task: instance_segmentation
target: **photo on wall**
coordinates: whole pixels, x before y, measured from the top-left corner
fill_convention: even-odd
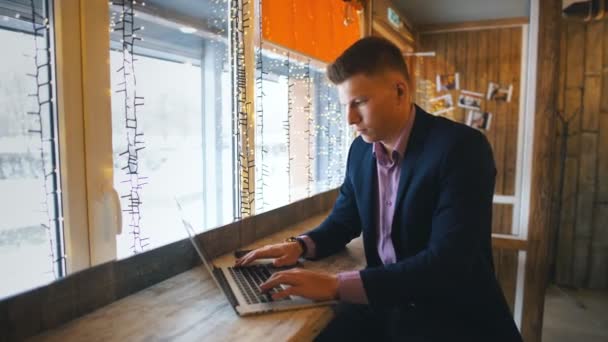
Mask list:
[[[457,106],[463,108],[478,110],[480,110],[482,102],[484,98],[484,94],[465,90],[462,90],[458,100]]]
[[[482,131],[489,131],[492,118],[492,113],[475,110],[470,110],[468,113],[466,123],[469,126],[478,129]]]
[[[431,108],[430,112],[436,115],[445,113],[454,109],[453,100],[451,94],[446,94],[441,96],[436,97],[429,100],[429,104]]]
[[[436,88],[437,92],[453,90],[460,89],[459,78],[459,73],[455,73],[453,74],[439,75],[439,73],[436,77]]]
[[[499,101],[506,102],[511,102],[511,100],[513,89],[512,83],[507,86],[502,86],[498,83],[490,82],[488,86],[487,97],[485,97],[489,100]]]

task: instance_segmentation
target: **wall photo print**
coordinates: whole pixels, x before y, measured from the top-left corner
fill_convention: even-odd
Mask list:
[[[451,94],[447,94],[430,99],[429,102],[431,108],[431,112],[436,115],[442,114],[454,109],[453,100]]]
[[[462,90],[458,100],[457,106],[463,108],[478,110],[480,110],[482,102],[484,98],[484,94],[465,90]]]
[[[488,100],[500,101],[507,102],[511,102],[511,100],[513,89],[513,85],[509,84],[508,86],[502,86],[494,82],[490,82],[488,86],[487,97]]]
[[[453,73],[455,74],[437,75],[436,78],[436,88],[437,92],[446,91],[457,89],[460,89],[459,78],[459,73]]]
[[[475,110],[471,110],[468,112],[466,124],[474,128],[484,131],[489,131],[492,118],[492,113]]]

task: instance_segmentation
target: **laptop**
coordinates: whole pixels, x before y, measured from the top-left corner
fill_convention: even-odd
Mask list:
[[[338,301],[325,301],[319,302],[293,295],[279,300],[273,300],[271,296],[278,289],[272,289],[263,295],[258,287],[274,273],[288,268],[283,267],[279,268],[259,260],[248,266],[233,267],[233,263],[229,265],[214,265],[202,245],[196,238],[196,233],[189,221],[185,219],[180,203],[176,200],[178,208],[182,217],[182,222],[192,244],[217,287],[220,289],[237,314],[242,316],[297,309],[336,304]],[[284,288],[287,286],[280,285]]]

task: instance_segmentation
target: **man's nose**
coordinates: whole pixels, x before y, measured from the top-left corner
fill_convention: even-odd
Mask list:
[[[354,125],[360,122],[360,116],[357,110],[353,108],[347,108],[347,116],[348,124],[350,125]]]

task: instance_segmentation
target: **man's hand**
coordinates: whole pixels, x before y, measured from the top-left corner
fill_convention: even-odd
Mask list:
[[[318,301],[325,301],[337,299],[338,293],[338,279],[336,275],[322,272],[318,272],[296,268],[289,270],[274,273],[266,282],[260,285],[260,289],[265,292],[280,285],[289,285],[290,287],[280,290],[272,295],[273,299],[277,300],[292,295],[296,295]]]
[[[272,245],[268,245],[250,252],[235,262],[235,266],[245,266],[258,259],[269,258],[276,258],[272,264],[277,267],[295,265],[304,251],[298,242],[286,242]]]

